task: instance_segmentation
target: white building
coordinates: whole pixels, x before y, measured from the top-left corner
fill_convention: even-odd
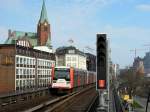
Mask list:
[[[16,57],[15,61],[16,75],[16,90],[25,90],[30,88],[34,88],[49,87],[47,86],[51,84],[51,69],[52,65],[55,66],[55,57],[53,53],[51,53],[34,49],[30,48],[26,49],[26,48],[20,46],[16,46],[16,52],[17,50],[15,57]]]
[[[68,46],[70,47],[61,47],[56,50],[56,66],[63,66],[72,67],[85,70],[87,69],[86,64],[86,57],[85,53],[84,53],[80,51],[74,47],[72,46]]]

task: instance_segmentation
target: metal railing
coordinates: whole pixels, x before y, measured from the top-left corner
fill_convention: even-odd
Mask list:
[[[125,110],[123,106],[120,98],[117,93],[116,89],[113,89],[113,94],[115,106],[116,112],[125,112]]]

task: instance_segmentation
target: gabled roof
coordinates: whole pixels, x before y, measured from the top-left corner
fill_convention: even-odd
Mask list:
[[[43,3],[41,13],[39,22],[42,23],[46,21],[48,22],[47,11],[46,12],[45,0],[43,0]]]

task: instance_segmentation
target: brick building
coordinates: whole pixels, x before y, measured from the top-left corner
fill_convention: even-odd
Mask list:
[[[137,72],[141,74],[144,74],[145,73],[144,68],[143,59],[139,57],[138,57],[134,59],[133,65],[133,69]]]
[[[6,44],[2,44],[4,45],[0,45],[0,92],[5,92],[17,90],[23,90],[39,88],[46,87],[51,83],[51,69],[52,65],[55,65],[55,54],[42,51],[41,51],[34,49],[12,44],[8,45]]]

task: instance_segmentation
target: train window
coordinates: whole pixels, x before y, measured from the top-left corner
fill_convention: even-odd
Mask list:
[[[61,79],[71,80],[70,79],[70,73],[69,75],[70,71],[69,70],[65,70],[61,69],[57,70],[59,69],[55,69],[54,80]]]

